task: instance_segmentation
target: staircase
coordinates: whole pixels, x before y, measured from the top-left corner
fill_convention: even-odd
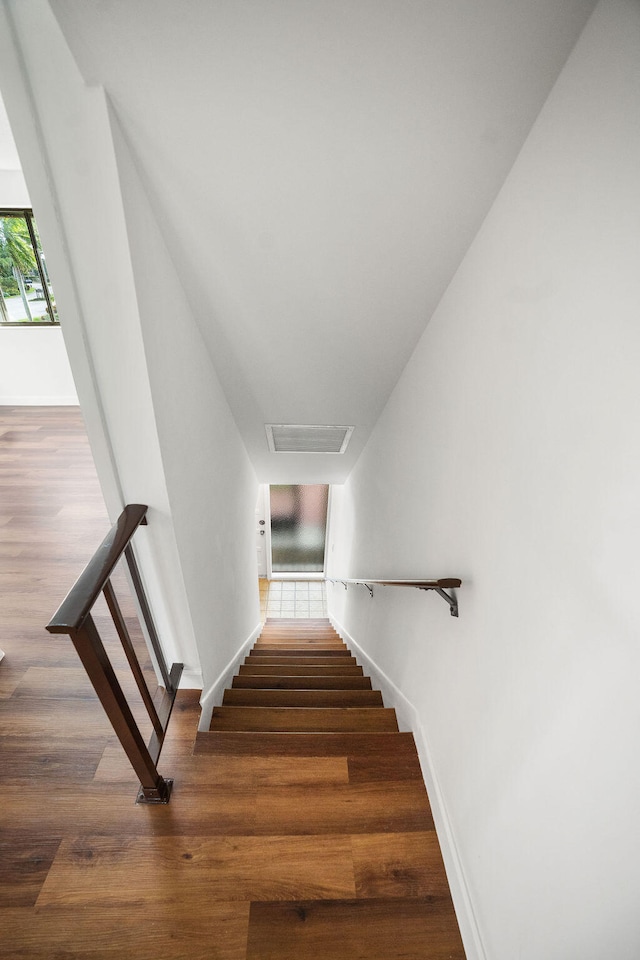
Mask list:
[[[267,620],[264,630],[213,714],[209,732],[198,734],[195,754],[232,758],[258,790],[254,821],[245,831],[263,837],[263,847],[245,869],[268,875],[268,896],[251,900],[246,960],[464,960],[464,954],[412,734],[399,732],[395,711],[384,707],[381,696],[327,620]]]

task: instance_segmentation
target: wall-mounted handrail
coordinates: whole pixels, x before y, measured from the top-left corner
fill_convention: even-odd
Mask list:
[[[458,603],[456,595],[448,593],[445,590],[461,587],[461,580],[457,578],[441,578],[437,580],[397,579],[373,579],[325,578],[327,582],[343,584],[346,590],[349,584],[355,584],[365,586],[373,598],[373,585],[385,586],[408,587],[426,591],[434,591],[449,603],[451,616],[458,617]]]
[[[183,665],[175,662],[168,671],[131,545],[131,539],[140,525],[146,525],[147,505],[128,504],[46,627],[50,633],[69,635],[113,727],[140,781],[137,803],[168,803],[173,781],[164,779],[158,772],[156,766],[174,703]],[[152,697],[147,685],[109,577],[124,553],[150,642],[166,689]],[[90,611],[102,592],[153,726],[151,740],[146,745],[107,654]]]

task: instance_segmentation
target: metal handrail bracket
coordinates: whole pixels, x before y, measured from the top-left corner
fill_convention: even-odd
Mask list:
[[[453,593],[447,593],[446,589],[450,590],[461,586],[462,581],[458,578],[443,578],[436,580],[399,580],[365,579],[325,578],[326,582],[341,583],[347,591],[348,584],[355,584],[364,586],[373,598],[373,585],[404,587],[409,587],[425,591],[433,591],[443,598],[449,606],[451,616],[458,617],[459,613],[457,596]]]

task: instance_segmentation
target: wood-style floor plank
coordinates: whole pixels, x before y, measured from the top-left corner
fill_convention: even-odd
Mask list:
[[[41,779],[49,783],[89,782],[94,778],[99,762],[101,753],[108,741],[107,737],[72,739],[59,739],[54,736],[40,736],[9,735],[0,737],[0,767],[2,782],[5,786],[18,786],[29,790]]]
[[[313,787],[293,787],[282,789],[265,787],[256,794],[256,810],[255,829],[259,832],[267,830],[277,834],[285,831],[291,835],[304,834],[349,833],[420,832],[433,829],[433,820],[424,785],[420,782],[408,780],[396,782],[389,781]]]
[[[415,779],[422,782],[422,771],[415,746],[412,740],[406,748],[400,750],[394,755],[378,753],[373,756],[364,755],[350,756],[348,760],[349,780],[353,783],[370,781]]]
[[[126,960],[157,960],[161,958],[173,960],[245,960],[246,954],[250,903],[246,902],[230,902],[212,901],[205,911],[185,910],[183,902],[139,903],[107,906],[77,906],[48,907],[42,910],[26,909],[0,909],[0,960]]]
[[[232,791],[247,790],[254,791],[263,786],[298,786],[339,783],[345,784],[349,782],[348,760],[344,757],[296,757],[231,756],[227,755],[209,756],[205,754],[185,757],[182,745],[172,748],[170,743],[162,752],[163,763],[183,786],[197,786],[204,790],[213,787],[223,787]],[[115,782],[137,782],[121,746],[106,747],[95,775],[95,780]]]
[[[101,711],[98,702],[72,698],[68,700],[19,698],[15,696],[9,699],[0,700],[0,728],[5,736],[34,737],[44,743],[49,735],[59,740],[66,738],[76,739],[80,733],[89,738],[98,738],[111,735],[112,730],[106,717]]]
[[[147,903],[182,903],[185,911],[205,912],[211,900],[236,900],[244,901],[307,899],[331,899],[355,896],[355,888],[350,841],[348,837],[308,837],[274,836],[258,837],[188,837],[110,838],[86,836],[62,841],[36,902],[41,909],[52,905],[103,906],[126,905],[142,898]]]
[[[0,905],[4,907],[31,906],[35,904],[44,882],[48,874],[61,842],[60,838],[37,839],[26,837],[21,839],[0,840]]]
[[[449,901],[435,898],[399,899],[283,903],[253,903],[250,912],[247,960],[364,960],[369,957],[378,960],[464,960],[464,953]]]
[[[82,666],[66,667],[48,667],[30,666],[15,689],[14,696],[18,698],[59,699],[75,699],[96,700],[96,694]]]
[[[449,890],[439,845],[435,830],[418,833],[398,833],[366,834],[352,837],[352,846],[357,895],[361,898],[449,897]]]
[[[7,786],[2,789],[2,823],[0,827],[0,838],[15,837],[19,838],[81,835],[90,834],[110,837],[149,836],[237,835],[281,832],[262,825],[256,832],[255,821],[256,791],[244,788],[232,789],[223,786],[201,789],[198,785],[188,786],[184,776],[175,783],[170,805],[159,808],[135,804],[135,779],[124,784],[84,783],[51,784],[45,793],[28,791],[21,787]],[[168,769],[160,762],[160,772],[167,776],[175,774],[175,768]]]

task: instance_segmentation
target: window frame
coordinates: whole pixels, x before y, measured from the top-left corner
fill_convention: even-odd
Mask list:
[[[25,220],[34,254],[35,261],[46,304],[46,310],[49,320],[21,320],[4,322],[0,321],[0,328],[10,327],[31,328],[56,327],[60,326],[60,322],[57,318],[57,310],[49,292],[49,288],[38,251],[38,242],[34,227],[34,217],[32,208],[0,207],[0,218],[9,217],[21,217]]]

